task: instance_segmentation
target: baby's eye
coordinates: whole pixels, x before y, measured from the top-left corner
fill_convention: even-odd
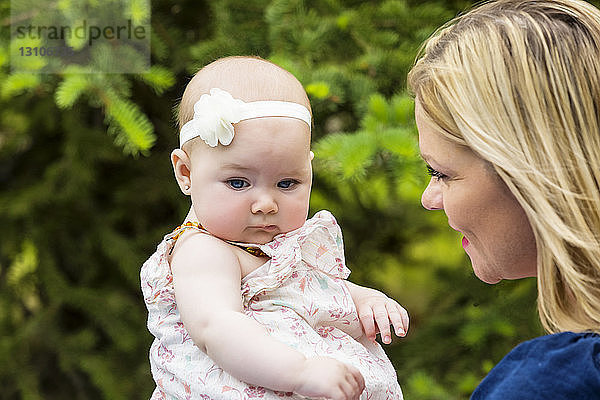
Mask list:
[[[436,179],[437,180],[443,180],[447,178],[448,178],[448,176],[432,168],[431,166],[427,165],[427,172],[431,177]]]
[[[294,185],[298,183],[298,181],[291,179],[286,179],[277,183],[277,186],[280,188],[284,189],[288,189],[292,187]]]
[[[231,188],[239,190],[249,186],[249,183],[246,181],[242,179],[230,179],[225,182],[231,187]]]

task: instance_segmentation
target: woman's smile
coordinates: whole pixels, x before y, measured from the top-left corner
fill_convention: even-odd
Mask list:
[[[465,249],[469,246],[469,242],[467,238],[463,236],[462,241],[462,245],[464,249],[465,247]]]

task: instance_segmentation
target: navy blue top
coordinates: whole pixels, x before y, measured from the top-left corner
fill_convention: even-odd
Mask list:
[[[471,400],[514,400],[518,399],[537,400],[600,400],[600,335],[592,333],[583,333],[563,332],[536,338],[518,345],[499,362],[482,381],[472,395]]]

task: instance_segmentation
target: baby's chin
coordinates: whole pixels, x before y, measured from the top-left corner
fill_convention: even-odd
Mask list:
[[[242,240],[230,240],[238,242],[264,245],[274,240],[276,236],[289,233],[295,231],[303,226],[303,223],[298,226],[289,226],[284,229],[278,227],[271,231],[267,230],[254,229],[246,230],[242,236]]]
[[[258,240],[253,243],[262,244],[266,244],[273,241],[274,240],[276,236],[283,234],[285,233],[283,232],[279,232],[275,234],[269,234],[265,239],[261,238]]]
[[[258,244],[262,245],[271,242],[274,238],[274,237],[282,233],[277,231],[278,232],[254,232],[248,235],[244,235],[243,240],[233,240],[238,242],[254,244]]]

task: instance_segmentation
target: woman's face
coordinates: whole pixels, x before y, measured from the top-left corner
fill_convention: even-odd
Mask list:
[[[534,234],[522,208],[489,164],[466,147],[453,142],[445,137],[424,119],[419,102],[416,101],[415,114],[419,135],[419,146],[432,178],[422,195],[422,205],[429,210],[443,210],[447,216],[449,226],[463,234],[462,244],[471,261],[476,276],[482,281],[492,284],[504,279],[513,279],[536,276],[536,248]]]

